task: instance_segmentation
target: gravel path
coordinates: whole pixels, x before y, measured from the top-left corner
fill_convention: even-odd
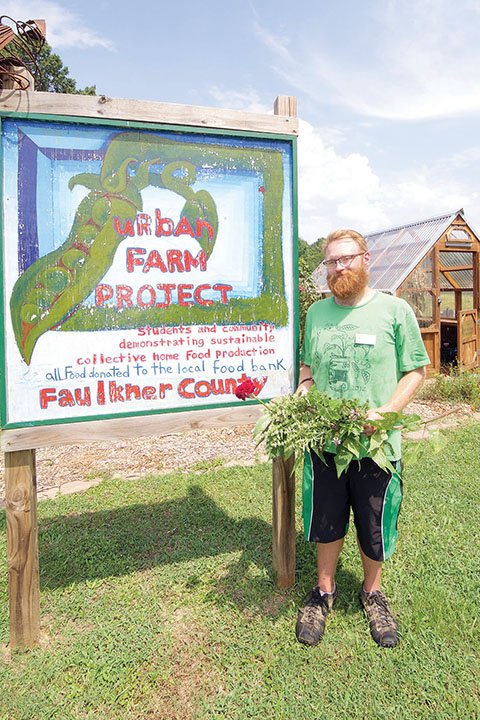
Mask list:
[[[113,442],[93,442],[89,445],[84,444],[38,449],[36,455],[38,499],[53,497],[57,494],[67,494],[88,488],[106,477],[116,477],[131,478],[144,476],[151,473],[160,474],[177,470],[188,471],[201,470],[215,462],[225,465],[248,465],[266,459],[261,448],[256,448],[252,436],[252,425],[245,425],[206,431],[193,431],[162,436],[149,436]],[[454,407],[455,412],[441,419],[437,424],[444,426],[453,426],[468,419],[480,419],[480,413],[473,413],[469,405],[446,406],[439,403],[412,402],[406,412],[417,413],[426,421],[441,415]],[[3,505],[4,491],[4,457],[0,456],[0,505]]]
[[[37,449],[36,455],[37,487],[39,499],[82,490],[96,484],[106,477],[122,477],[128,479],[153,474],[165,474],[179,469],[183,471],[201,470],[210,464],[221,461],[224,466],[242,464],[247,466],[265,458],[260,448],[256,448],[252,436],[252,424],[205,431],[194,431],[158,436],[146,436],[112,442],[96,442]],[[4,454],[0,458],[0,506],[4,506]]]

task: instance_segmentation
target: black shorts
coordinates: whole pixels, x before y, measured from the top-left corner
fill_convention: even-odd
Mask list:
[[[373,560],[382,561],[387,559],[393,554],[398,537],[397,522],[402,500],[402,483],[400,471],[400,460],[392,463],[396,469],[394,473],[383,470],[369,458],[351,462],[347,470],[338,479],[334,462],[334,454],[325,453],[326,465],[314,452],[305,456],[303,476],[303,515],[305,536],[308,541],[324,543],[332,542],[343,538],[348,531],[350,512],[352,507],[359,543],[364,553]]]

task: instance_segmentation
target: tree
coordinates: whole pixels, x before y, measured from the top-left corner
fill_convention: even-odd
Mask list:
[[[35,77],[35,90],[73,94],[96,95],[96,85],[88,86],[83,89],[77,89],[76,81],[70,77],[68,67],[64,65],[59,55],[53,52],[49,45],[46,42],[37,57],[37,62],[39,70]]]
[[[299,237],[299,258],[301,258],[305,261],[306,268],[310,273],[314,271],[322,261],[324,256],[323,247],[324,238],[320,238],[312,244],[309,244]]]
[[[324,255],[323,248],[324,238],[320,238],[311,245],[301,238],[299,238],[298,248],[299,260],[299,298],[300,320],[300,340],[302,343],[306,313],[311,304],[320,298],[319,293],[312,280],[312,273],[316,269],[323,259]]]
[[[96,95],[96,85],[88,86],[83,89],[77,89],[76,81],[70,77],[68,68],[63,63],[59,55],[53,52],[50,46],[46,42],[39,50],[32,47],[29,53],[21,43],[9,43],[0,52],[0,64],[2,60],[14,66],[20,64],[24,65],[34,78],[36,91],[43,91],[73,94]]]
[[[299,257],[299,299],[300,321],[300,343],[302,343],[303,339],[305,320],[307,311],[311,304],[320,298],[319,293],[313,282],[311,272],[304,257]]]

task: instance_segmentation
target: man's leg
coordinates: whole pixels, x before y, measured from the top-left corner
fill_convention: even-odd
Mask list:
[[[383,564],[383,562],[374,560],[365,555],[361,547],[357,536],[357,542],[362,560],[364,581],[363,582],[363,588],[365,592],[369,593],[381,590],[380,589],[381,575]]]
[[[318,585],[311,590],[304,606],[297,611],[296,636],[299,641],[307,645],[316,645],[323,637],[328,613],[332,608],[336,598],[335,576],[338,559],[344,542],[344,536],[347,529],[350,509],[345,480],[337,478],[333,455],[326,453],[326,464],[313,453],[305,459],[303,479],[303,511],[305,535],[306,539],[317,544],[317,559]]]
[[[363,585],[359,593],[359,598],[369,623],[370,631],[375,642],[383,647],[392,647],[398,644],[398,626],[388,606],[387,599],[380,589],[383,561],[391,555],[395,547],[397,535],[397,522],[402,496],[401,480],[399,471],[392,473],[382,470],[369,459],[361,461],[361,466],[351,486],[353,498],[352,502],[357,530],[357,539],[363,567],[364,576]]]
[[[363,585],[359,593],[359,598],[369,623],[371,634],[376,643],[383,647],[393,647],[398,644],[398,627],[395,619],[391,613],[386,598],[380,589],[381,574],[383,563],[369,558],[363,551],[357,536],[357,539],[363,566],[364,578]]]
[[[317,559],[318,581],[318,586],[321,591],[329,593],[333,593],[335,586],[335,577],[338,559],[344,543],[344,538],[327,543],[317,543]]]
[[[296,635],[298,640],[307,645],[316,645],[323,637],[328,613],[332,608],[337,596],[335,581],[335,576],[338,559],[344,542],[343,538],[327,543],[317,543],[318,586],[312,589],[309,595],[305,606],[299,609],[296,627]]]

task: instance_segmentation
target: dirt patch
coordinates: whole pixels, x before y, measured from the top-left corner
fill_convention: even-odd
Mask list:
[[[415,400],[407,406],[405,412],[419,415],[423,421],[428,421],[428,427],[453,427],[463,423],[469,420],[480,421],[480,412],[473,412],[471,406],[465,403],[448,404],[432,401]]]
[[[171,616],[172,645],[170,653],[171,659],[171,668],[168,678],[159,682],[156,689],[155,706],[144,716],[150,720],[193,720],[197,715],[198,706],[202,701],[225,691],[222,675],[203,649],[212,641],[206,629],[199,626],[187,608],[178,608]]]

